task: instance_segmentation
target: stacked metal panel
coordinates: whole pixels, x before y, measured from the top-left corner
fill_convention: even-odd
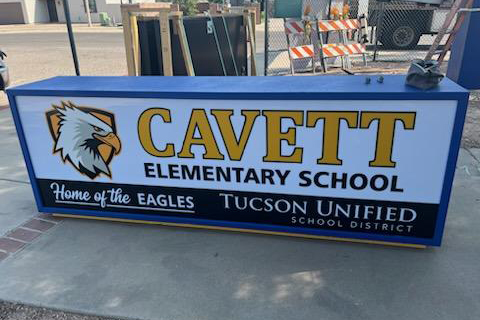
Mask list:
[[[210,18],[206,16],[187,17],[183,19],[194,68],[196,76],[227,76],[247,75],[247,56],[246,29],[242,15],[233,15],[212,16],[213,23],[208,26]],[[143,18],[138,20],[141,63],[141,75],[163,75],[160,29],[158,20],[154,18]],[[170,21],[172,55],[174,74],[179,76],[187,74],[178,36],[173,27],[172,21]]]

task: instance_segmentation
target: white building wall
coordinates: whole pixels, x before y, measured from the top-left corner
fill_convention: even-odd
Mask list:
[[[25,0],[0,0],[0,3],[21,3],[23,14],[23,16],[25,23],[28,23],[28,16],[26,8],[24,1]]]
[[[47,4],[46,0],[0,0],[0,3],[21,3],[22,7],[24,22],[28,24],[31,23],[44,23],[50,21],[48,11]]]
[[[93,23],[100,23],[99,13],[106,12],[110,18],[115,20],[115,22],[120,23],[122,18],[121,17],[120,0],[96,0],[97,12],[95,13],[91,13],[91,18]],[[87,23],[88,21],[87,15],[84,8],[84,4],[83,0],[69,0],[70,14],[72,23]],[[59,22],[65,22],[65,18],[63,5],[63,1],[56,0],[57,11],[59,20]],[[139,1],[133,0],[133,3],[144,2],[152,3],[156,0],[143,0]],[[128,0],[123,0],[123,3],[129,3]]]
[[[61,0],[55,0],[56,7],[58,19],[59,22],[65,22],[65,18],[63,5],[63,1]],[[69,3],[70,5],[71,8],[71,3]]]
[[[48,13],[47,2],[46,0],[24,0],[24,6],[26,13],[27,17],[26,22],[29,23],[45,23],[51,21]]]

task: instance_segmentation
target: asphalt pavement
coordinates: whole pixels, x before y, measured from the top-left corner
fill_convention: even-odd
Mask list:
[[[30,32],[22,32],[16,33],[8,32],[0,33],[0,48],[8,54],[6,61],[10,70],[11,84],[12,86],[37,80],[44,79],[60,75],[76,75],[67,34],[63,32],[55,32],[51,31],[46,33]],[[126,60],[123,39],[123,34],[116,29],[113,29],[109,32],[88,33],[84,32],[75,33],[75,36],[81,75],[104,75],[121,76],[127,74]],[[0,109],[7,104],[6,96],[0,92]]]
[[[47,33],[10,33],[0,34],[0,48],[8,54],[6,61],[10,69],[12,85],[51,77],[59,75],[75,75],[68,37],[66,33],[51,32]],[[118,32],[102,33],[78,33],[74,35],[77,46],[81,75],[126,75],[126,61],[122,33]]]

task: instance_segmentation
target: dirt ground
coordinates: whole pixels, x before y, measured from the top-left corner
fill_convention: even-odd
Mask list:
[[[471,93],[468,111],[467,112],[466,120],[464,126],[464,131],[462,139],[462,147],[469,148],[480,148],[480,91],[475,91]]]

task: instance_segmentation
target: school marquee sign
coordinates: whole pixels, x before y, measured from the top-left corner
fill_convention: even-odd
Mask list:
[[[45,212],[117,218],[312,236],[328,236],[430,245],[440,244],[469,93],[447,80],[436,90],[424,92],[402,86],[403,76],[386,77],[385,84],[364,85],[360,77],[282,78],[189,78],[61,77],[15,88],[9,91],[9,97],[39,210]]]

